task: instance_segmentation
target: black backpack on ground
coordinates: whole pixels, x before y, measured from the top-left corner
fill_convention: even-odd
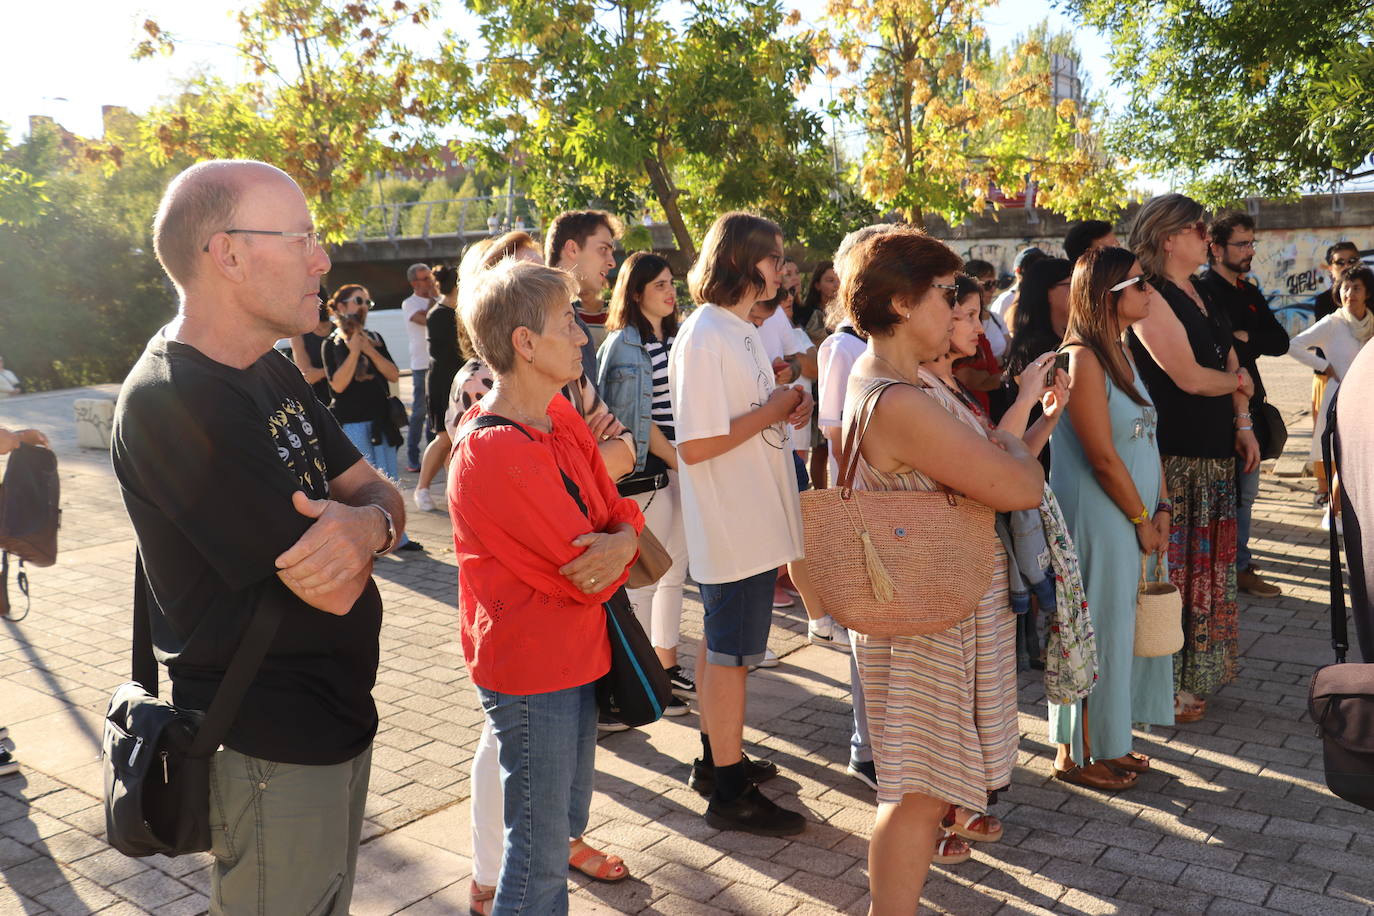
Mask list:
[[[57,532],[60,525],[60,489],[56,457],[50,449],[25,443],[9,455],[3,482],[0,486],[0,616],[10,616],[8,589],[9,555],[13,554],[18,561],[17,583],[26,600],[25,614],[15,619],[27,616],[28,578],[24,568],[26,563],[40,567],[53,566],[57,557]]]
[[[1324,767],[1327,786],[1337,797],[1374,811],[1374,665],[1346,662],[1349,645],[1343,571],[1334,519],[1330,527],[1330,621],[1335,664],[1320,667],[1311,681],[1308,709],[1323,744]],[[1340,495],[1347,556],[1353,560],[1350,566],[1353,601],[1358,609],[1367,606],[1359,523],[1343,487]],[[1339,391],[1331,403],[1322,444],[1324,460],[1335,476],[1339,474],[1341,461],[1340,440],[1336,417]]]

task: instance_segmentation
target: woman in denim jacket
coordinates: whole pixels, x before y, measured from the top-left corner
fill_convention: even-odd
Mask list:
[[[635,252],[620,267],[605,326],[609,334],[598,351],[598,391],[614,416],[633,433],[636,450],[635,471],[617,482],[621,495],[634,498],[645,515],[646,523],[672,557],[672,566],[655,585],[627,591],[635,610],[672,682],[674,698],[665,713],[679,716],[689,711],[685,701],[696,697],[695,683],[678,665],[677,654],[687,563],[687,552],[678,479],[674,424],[668,388],[668,358],[677,328],[677,310],[673,277],[668,261],[650,252]]]

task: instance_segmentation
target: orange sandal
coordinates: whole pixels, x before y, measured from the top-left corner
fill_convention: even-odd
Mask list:
[[[1004,831],[1003,825],[997,818],[986,814],[978,814],[962,807],[955,806],[952,822],[945,828],[952,833],[969,841],[982,842],[997,842],[1002,838]]]
[[[470,916],[489,916],[496,889],[495,886],[484,888],[474,880],[470,884]]]
[[[618,856],[606,854],[589,846],[585,841],[580,839],[572,842],[574,848],[580,844],[580,848],[569,853],[569,869],[575,869],[593,880],[609,883],[617,882],[629,877],[629,873],[622,860]],[[601,859],[599,865],[590,865],[589,861],[596,859]]]
[[[940,865],[951,865],[960,864],[972,858],[972,851],[968,844],[961,838],[952,833],[945,833],[936,841],[935,854],[931,862]]]

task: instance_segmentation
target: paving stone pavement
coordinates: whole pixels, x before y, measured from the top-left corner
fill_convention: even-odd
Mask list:
[[[1031,672],[1021,677],[1020,724],[1024,736],[1011,791],[995,811],[1007,824],[1003,842],[977,846],[973,862],[933,872],[923,901],[930,912],[962,914],[1359,914],[1374,911],[1374,850],[1368,814],[1329,795],[1322,782],[1320,747],[1304,709],[1309,677],[1330,655],[1325,622],[1324,541],[1311,506],[1312,481],[1265,475],[1254,524],[1256,560],[1286,591],[1276,600],[1242,598],[1241,676],[1213,698],[1205,721],[1138,735],[1138,748],[1158,762],[1134,791],[1111,797],[1053,782],[1042,686]],[[128,676],[132,541],[106,455],[76,448],[70,402],[87,389],[0,400],[0,426],[42,426],[60,455],[64,490],[61,560],[52,569],[32,570],[33,614],[21,622],[0,619],[3,713],[23,765],[22,774],[0,778],[0,914],[198,914],[207,909],[207,857],[128,859],[104,845],[97,744],[107,693]],[[765,787],[770,794],[801,803],[811,823],[793,840],[715,832],[700,818],[705,803],[685,786],[686,765],[697,748],[694,714],[601,740],[590,842],[624,857],[634,877],[614,886],[571,877],[573,913],[776,914],[866,913],[866,846],[872,823],[872,794],[844,773],[849,727],[847,658],[842,652],[806,644],[803,615],[795,609],[777,613],[772,643],[784,663],[752,676],[747,741],[778,762],[784,775]],[[376,573],[386,605],[376,696],[381,713],[353,913],[422,916],[465,912],[469,869],[468,770],[482,720],[457,644],[454,558],[444,513],[414,514],[409,529],[427,548],[425,555],[379,561]],[[1289,360],[1266,360],[1261,369],[1292,426],[1291,456],[1306,453],[1308,371]],[[700,635],[700,603],[691,589],[684,625],[692,639]]]

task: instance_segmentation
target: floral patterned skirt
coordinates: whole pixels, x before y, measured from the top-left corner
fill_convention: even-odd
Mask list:
[[[1236,459],[1213,459],[1164,456],[1163,465],[1173,511],[1168,557],[1170,578],[1183,597],[1184,648],[1174,657],[1175,689],[1205,697],[1236,676],[1238,652],[1238,616],[1236,571],[1237,529]]]

